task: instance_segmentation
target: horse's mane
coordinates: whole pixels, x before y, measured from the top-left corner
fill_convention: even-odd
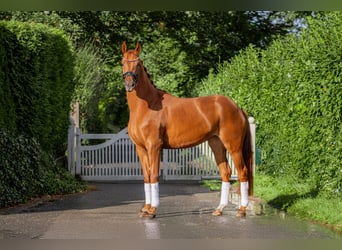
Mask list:
[[[160,89],[156,86],[151,78],[151,76],[148,72],[146,68],[143,64],[141,60],[141,62],[142,64],[145,72],[152,85],[155,89],[164,93],[168,93],[164,90]]]

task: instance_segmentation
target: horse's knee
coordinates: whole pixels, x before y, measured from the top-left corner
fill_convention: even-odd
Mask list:
[[[152,174],[150,177],[150,179],[151,183],[155,183],[159,182],[159,174]]]

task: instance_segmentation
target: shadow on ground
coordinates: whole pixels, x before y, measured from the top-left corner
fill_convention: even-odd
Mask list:
[[[283,195],[280,195],[273,199],[269,201],[268,200],[268,205],[272,206],[271,207],[285,211],[299,200],[307,198],[313,198],[317,197],[318,193],[318,191],[317,189],[313,189],[308,192],[303,194],[295,193]]]
[[[7,208],[0,209],[0,214],[5,215],[5,214],[28,213],[56,211],[71,210],[94,209],[138,203],[143,205],[144,199],[144,188],[143,183],[119,183],[115,184],[111,183],[89,183],[90,186],[97,187],[92,190],[85,193],[67,195],[53,196],[46,198],[37,199],[29,203]],[[160,183],[160,197],[168,196],[191,195],[199,193],[208,193],[212,192],[207,188],[200,185],[193,185],[193,183],[187,184],[182,183],[175,185],[167,183]],[[195,214],[199,211],[188,211],[189,214]],[[171,214],[165,214],[162,216],[171,216]],[[177,217],[177,214],[172,215]]]

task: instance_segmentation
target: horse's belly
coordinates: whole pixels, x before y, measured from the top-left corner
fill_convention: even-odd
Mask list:
[[[189,147],[200,144],[201,143],[207,140],[215,134],[214,131],[212,131],[205,129],[198,129],[200,128],[191,127],[186,130],[170,131],[166,131],[164,141],[164,143],[163,147],[166,148],[182,148]]]
[[[206,114],[200,114],[195,111],[191,113],[186,113],[182,116],[176,115],[172,116],[172,119],[169,119],[165,130],[164,142],[171,148],[180,148],[189,147],[200,144],[216,134],[218,129],[218,119],[214,116]]]

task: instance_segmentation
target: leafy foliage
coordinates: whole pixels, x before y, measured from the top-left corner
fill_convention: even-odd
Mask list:
[[[0,203],[0,207],[4,207],[27,201],[30,197],[45,194],[59,194],[76,192],[84,189],[83,185],[72,177],[66,169],[56,166],[51,155],[43,151],[37,140],[26,136],[0,130]]]
[[[216,70],[218,62],[231,59],[236,54],[251,43],[259,47],[266,47],[277,34],[285,34],[296,26],[294,20],[309,13],[303,12],[274,12],[270,11],[252,12],[230,12],[180,11],[175,12],[163,11],[136,11],[128,12],[106,11],[79,11],[75,12],[63,11],[43,11],[33,12],[9,11],[0,13],[0,18],[31,22],[38,22],[61,29],[67,33],[75,46],[77,54],[85,52],[83,48],[90,46],[85,44],[91,43],[93,48],[88,53],[95,52],[94,57],[103,58],[101,69],[101,81],[82,85],[90,88],[83,92],[92,93],[93,86],[97,86],[96,93],[91,94],[93,100],[81,105],[82,117],[82,130],[94,132],[115,132],[127,125],[128,113],[121,77],[120,63],[121,57],[121,42],[125,40],[133,47],[138,40],[143,43],[143,60],[156,85],[178,96],[193,96],[198,94],[194,91],[194,86],[200,83],[203,78],[207,76],[210,69]],[[88,75],[93,71],[99,70],[95,67],[81,74]]]
[[[42,173],[42,152],[39,147],[38,143],[35,139],[30,140],[22,136],[16,137],[9,135],[5,132],[1,131],[0,136],[1,154],[0,161],[1,169],[0,173],[1,197],[0,205],[4,206],[15,203],[25,201],[29,194],[39,192],[42,183],[40,178],[36,178]]]
[[[150,44],[146,44],[142,51],[141,57],[147,70],[156,86],[177,96],[185,96],[188,91],[186,90],[191,87],[187,85],[191,82],[191,75],[189,71],[189,67],[185,64],[186,54],[184,51],[181,51],[178,42],[173,39],[169,38],[163,38],[165,39],[160,39]]]
[[[2,38],[0,42],[0,139],[0,206],[6,206],[25,201],[34,195],[70,192],[78,190],[81,186],[65,169],[56,166],[54,158],[65,154],[65,145],[69,120],[70,104],[74,86],[74,61],[73,52],[69,41],[62,31],[40,24],[34,24],[11,21],[6,22],[2,21],[0,25],[0,33]]]
[[[46,151],[50,151],[57,155],[63,151],[69,119],[70,102],[74,86],[73,77],[73,67],[74,59],[70,43],[62,31],[39,24],[33,24],[10,21],[6,22],[0,22],[1,31],[7,39],[1,42],[1,74],[2,82],[0,94],[6,96],[3,100],[5,109],[1,109],[0,125],[4,128],[22,133],[36,138]]]
[[[73,94],[74,101],[78,101],[80,105],[80,127],[83,128],[83,134],[89,131],[93,133],[97,131],[101,127],[99,118],[99,108],[98,104],[100,100],[101,95],[104,91],[103,74],[104,62],[99,53],[97,48],[88,43],[83,46],[75,50],[75,74],[74,78],[75,84],[75,88]]]
[[[316,221],[321,223],[337,230],[342,231],[342,199],[336,199],[336,197],[329,197],[318,195],[317,190],[312,189],[311,183],[306,183],[298,182],[294,183],[286,177],[280,178],[273,177],[269,175],[264,175],[262,172],[255,176],[255,195],[266,201],[271,207],[283,210],[292,215],[297,217]]]
[[[323,194],[342,197],[342,170],[341,166],[342,158],[342,86],[341,82],[342,28],[342,15],[338,12],[331,12],[307,19],[308,27],[299,37],[292,35],[275,40],[265,51],[251,45],[239,55],[233,58],[230,63],[226,62],[219,66],[218,75],[212,73],[203,83],[203,87],[199,90],[202,95],[218,93],[230,96],[241,106],[257,119],[257,143],[263,150],[263,164],[259,169],[274,176],[289,176],[295,182],[301,181],[309,183]]]
[[[4,27],[0,25],[0,37],[3,39],[0,39],[0,99],[0,127],[4,127],[8,129],[12,128],[16,126],[15,105],[13,98],[11,94],[11,86],[9,78],[10,73],[10,69],[9,64],[13,53],[7,50],[8,44],[15,43],[16,39],[14,35],[8,32]]]

